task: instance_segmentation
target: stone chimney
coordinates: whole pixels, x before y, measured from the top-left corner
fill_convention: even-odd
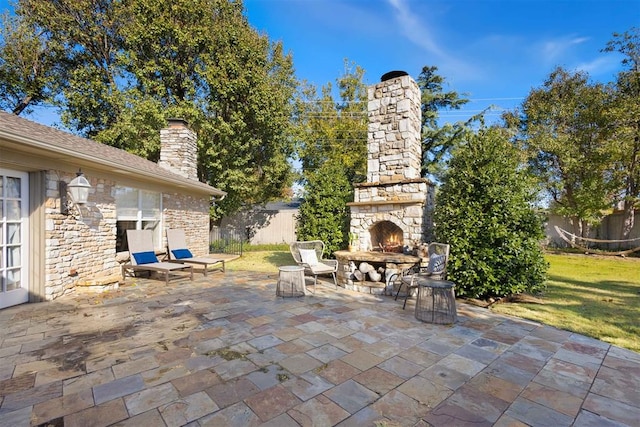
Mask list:
[[[432,183],[421,176],[421,161],[422,153],[420,133],[421,123],[421,92],[416,82],[405,71],[392,71],[381,76],[381,82],[368,88],[368,149],[367,182],[354,184],[354,202],[348,203],[351,210],[350,232],[356,235],[362,250],[407,251],[417,242],[428,242],[433,230],[431,215],[433,209],[434,187]]]
[[[421,132],[421,94],[418,85],[405,71],[392,71],[382,76],[379,84],[368,88],[368,115],[369,119],[368,132],[368,166],[367,183],[384,183],[421,178],[421,157],[422,153],[420,136]]]
[[[166,119],[168,123],[167,127],[160,130],[161,147],[160,154],[158,165],[172,172],[193,180],[198,180],[197,171],[197,135],[188,127],[188,123],[183,119],[175,118]]]

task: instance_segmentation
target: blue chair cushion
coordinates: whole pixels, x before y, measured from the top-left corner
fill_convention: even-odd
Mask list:
[[[174,249],[176,250],[172,250],[172,253],[176,259],[179,259],[192,258],[193,256],[189,249]]]
[[[149,252],[145,252],[133,253],[133,256],[137,264],[142,264],[157,263],[158,261],[157,257],[153,251],[147,251]]]
[[[445,255],[434,254],[430,256],[429,263],[427,268],[427,272],[432,273],[440,273],[444,271],[446,258]]]

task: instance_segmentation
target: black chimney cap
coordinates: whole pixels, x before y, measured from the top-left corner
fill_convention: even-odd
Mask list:
[[[383,82],[391,79],[408,75],[408,73],[404,71],[396,70],[395,71],[391,71],[386,73],[381,76],[381,82]]]

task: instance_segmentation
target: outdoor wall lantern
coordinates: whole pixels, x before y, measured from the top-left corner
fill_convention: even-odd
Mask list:
[[[61,207],[60,209],[62,214],[69,215],[69,210],[72,205],[82,205],[87,203],[89,192],[91,186],[88,180],[84,176],[81,170],[76,173],[76,177],[68,184],[64,181],[59,181],[59,190],[61,202]],[[71,200],[67,199],[69,194]]]

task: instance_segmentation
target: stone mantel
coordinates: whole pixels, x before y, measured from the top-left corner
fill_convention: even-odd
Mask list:
[[[350,261],[372,262],[377,263],[410,264],[415,264],[420,262],[421,258],[417,256],[400,253],[375,251],[345,251],[343,250],[334,252],[335,258],[341,258]]]
[[[357,183],[353,184],[355,188],[378,187],[390,186],[406,184],[424,183],[428,184],[432,184],[431,180],[424,178],[414,178],[412,179],[394,180],[383,182],[367,182]]]
[[[400,200],[378,200],[374,201],[354,202],[348,202],[346,206],[352,206],[356,207],[361,206],[373,206],[394,205],[413,204],[424,205],[426,202],[426,200],[419,200],[404,199]]]

